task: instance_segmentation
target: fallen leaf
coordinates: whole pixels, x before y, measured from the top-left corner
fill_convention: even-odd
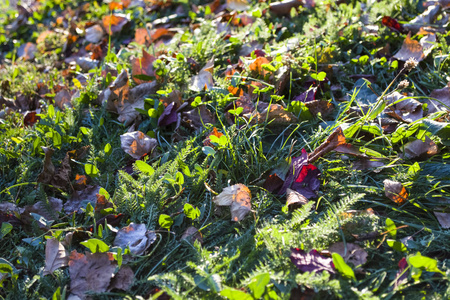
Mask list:
[[[69,257],[67,252],[61,242],[54,238],[50,238],[52,239],[47,239],[46,243],[45,256],[45,266],[43,276],[51,274],[56,270],[60,268],[68,265]]]
[[[128,247],[129,247],[131,253],[135,255],[142,255],[156,240],[156,234],[152,231],[148,231],[145,224],[140,224],[130,223],[129,225],[119,230],[114,240],[113,245],[122,248],[123,250]]]
[[[69,300],[72,295],[77,296],[82,299],[87,299],[87,292],[94,292],[99,293],[107,291],[114,274],[116,267],[113,255],[114,254],[109,252],[105,253],[86,253],[86,255],[79,253],[75,250],[73,250],[70,255],[69,260],[70,288],[71,295],[69,295]]]
[[[213,136],[217,136],[215,137],[219,138],[224,135],[223,133],[219,132],[218,131],[216,127],[213,127],[213,130],[207,137],[203,142],[203,145],[206,146],[213,147],[214,149],[214,145],[211,142],[211,141],[210,137]]]
[[[422,27],[431,25],[434,27],[438,28],[445,25],[448,21],[448,17],[445,12],[441,14],[440,20],[437,20],[438,15],[441,13],[441,5],[431,5],[421,14],[414,18],[408,23],[402,25],[407,30],[409,30],[415,33],[419,31]]]
[[[114,112],[118,113],[118,103],[124,103],[128,101],[129,95],[129,91],[128,74],[126,70],[123,70],[106,90],[103,91],[99,98],[102,98],[103,105],[105,106],[108,111]]]
[[[140,159],[147,155],[154,156],[156,152],[154,151],[158,144],[156,139],[150,137],[139,131],[135,131],[124,134],[120,136],[121,142],[121,148],[127,153],[136,159]]]
[[[44,151],[45,155],[43,167],[43,171],[38,175],[37,182],[51,185],[52,187],[65,190],[70,183],[71,171],[70,160],[68,152],[62,161],[60,167],[56,169],[51,160],[54,150],[46,147],[41,147]]]
[[[298,101],[306,103],[311,101],[316,100],[317,89],[319,88],[315,87],[311,87],[311,88],[299,95],[293,98],[293,101]]]
[[[103,29],[100,25],[97,24],[85,29],[85,35],[86,41],[90,42],[95,44],[99,42],[103,39],[104,33],[105,33]]]
[[[283,194],[287,191],[287,187],[298,192],[308,199],[317,197],[316,193],[320,186],[320,182],[318,179],[320,172],[315,166],[308,163],[308,155],[305,149],[302,149],[302,154],[300,157],[292,158],[292,161],[286,176],[285,182],[279,192],[279,194]]]
[[[333,265],[332,258],[321,256],[317,250],[312,250],[308,253],[298,248],[291,248],[291,253],[290,258],[293,264],[299,269],[303,272],[318,272],[327,271],[332,274],[336,273]]]
[[[408,280],[408,271],[404,272],[407,267],[408,267],[408,263],[406,259],[406,258],[403,257],[399,262],[398,265],[399,269],[396,275],[396,277],[394,287],[396,288],[398,287]]]
[[[63,89],[57,93],[54,98],[55,104],[62,110],[64,110],[66,107],[71,108],[72,106],[71,100],[72,96],[68,90],[67,89]]]
[[[346,144],[346,139],[343,132],[342,128],[340,126],[336,128],[322,144],[314,150],[314,152],[309,155],[309,162],[313,162],[319,158],[332,151],[337,147]]]
[[[23,122],[24,126],[32,126],[38,122],[41,118],[38,116],[36,111],[29,111],[24,115]]]
[[[387,107],[384,111],[386,114],[396,119],[404,122],[409,123],[419,120],[423,117],[423,113],[422,104],[418,101],[414,99],[410,98],[398,92],[394,92],[385,98],[386,102],[391,105]]]
[[[400,205],[404,203],[407,199],[408,198],[408,194],[404,186],[399,182],[394,181],[387,179],[383,180],[385,192],[386,197],[387,197],[396,203]]]
[[[334,109],[334,105],[332,103],[325,100],[314,100],[309,102],[305,102],[305,106],[308,108],[312,115],[316,116],[320,113],[322,117],[325,117],[332,113]]]
[[[226,5],[229,10],[244,11],[248,9],[249,9],[249,5],[248,0],[227,0],[226,3]]]
[[[271,127],[275,127],[280,128],[280,126],[286,126],[290,124],[298,122],[298,118],[291,112],[286,111],[285,107],[279,104],[271,104],[260,102],[258,105],[258,110],[251,113],[248,113],[244,115],[245,118],[250,120],[259,124],[263,124],[267,121]]]
[[[274,174],[270,174],[263,184],[263,188],[270,192],[274,194],[280,194],[280,190],[282,187],[284,183],[284,180],[279,177],[275,172]]]
[[[352,169],[357,170],[366,170],[366,169],[382,167],[386,165],[383,161],[379,160],[377,160],[371,159],[373,160],[366,159],[363,159],[353,162]]]
[[[334,151],[339,153],[352,155],[355,156],[364,158],[368,158],[368,156],[360,151],[359,148],[351,144],[345,143],[338,146],[334,149]]]
[[[260,75],[264,76],[270,73],[271,72],[263,68],[263,65],[268,64],[270,64],[270,60],[268,58],[264,57],[258,57],[249,65],[249,69],[250,71]]]
[[[48,203],[43,201],[39,201],[37,202],[33,205],[29,205],[25,206],[22,215],[28,215],[31,213],[35,213],[40,215],[46,219],[49,220],[56,220],[58,217],[60,211],[61,213],[63,206],[63,201],[60,199],[52,197],[48,197]]]
[[[183,234],[181,238],[181,240],[187,240],[191,243],[193,243],[196,241],[197,241],[201,244],[203,244],[203,239],[201,234],[198,230],[198,229],[192,226],[189,226]]]
[[[54,150],[50,148],[41,146],[43,147],[41,147],[44,152],[45,156],[43,164],[43,168],[42,172],[38,175],[37,182],[48,183],[51,181],[56,171],[56,169],[51,160]]]
[[[393,18],[388,16],[384,16],[382,19],[382,24],[390,29],[395,32],[401,33],[405,33],[405,29],[403,27],[397,20]]]
[[[95,206],[95,212],[101,213],[102,210],[104,210],[108,208],[112,208],[114,207],[113,203],[108,200],[105,196],[100,194],[96,194],[97,200]]]
[[[207,105],[201,105],[189,111],[181,113],[182,120],[186,127],[196,130],[201,128],[204,127],[204,124],[214,124],[216,123],[216,119],[214,114],[209,111],[206,106]]]
[[[17,51],[17,56],[22,59],[27,61],[32,60],[35,58],[35,54],[37,51],[37,47],[34,43],[28,42],[26,43],[21,45]]]
[[[357,245],[352,243],[337,242],[331,246],[328,250],[332,253],[337,253],[342,256],[345,262],[353,264],[354,267],[357,267],[363,265],[367,262],[367,258],[368,254],[364,249]]]
[[[406,62],[408,60],[412,58],[413,58],[418,62],[419,62],[424,59],[425,56],[423,52],[423,47],[418,41],[414,40],[411,39],[411,33],[408,33],[408,34],[405,39],[400,50],[394,55],[394,58],[401,60]]]
[[[270,3],[269,8],[271,12],[278,16],[289,16],[292,9],[293,8],[297,8],[303,4],[303,2],[299,0],[284,0],[280,2],[274,2]]]
[[[241,221],[251,210],[251,193],[249,189],[243,184],[236,184],[226,188],[218,195],[213,198],[213,202],[217,205],[222,206],[231,206],[231,215],[232,221]]]
[[[135,40],[138,44],[145,45],[149,46],[151,42],[151,39],[146,28],[137,28],[135,31]]]
[[[436,212],[437,211],[433,212],[442,228],[447,229],[449,229],[450,227],[450,213]]]
[[[211,60],[207,62],[205,66],[199,71],[198,75],[193,76],[191,79],[190,86],[189,84],[189,89],[193,91],[200,92],[204,90],[210,90],[212,89],[214,84],[213,79],[214,58],[211,59]]]
[[[409,142],[403,146],[404,151],[403,154],[405,158],[411,159],[415,158],[426,159],[438,153],[440,151],[439,150],[436,144],[427,136],[425,136],[425,141],[423,141],[419,139]]]
[[[106,32],[110,35],[112,35],[121,31],[125,25],[127,25],[129,21],[126,17],[122,15],[117,14],[115,15],[107,15],[103,16],[102,21],[103,28],[104,28]]]
[[[172,102],[166,107],[161,115],[158,119],[158,123],[157,123],[159,127],[167,126],[173,123],[176,123],[178,119],[177,111],[177,107],[175,102]]]
[[[142,58],[134,58],[131,60],[132,68],[132,75],[133,79],[138,85],[145,82],[152,81],[150,80],[145,80],[136,78],[136,76],[143,75],[147,76],[150,78],[148,79],[155,77],[155,71],[154,73],[153,63],[156,59],[155,57],[151,55],[143,49],[142,50]]]
[[[66,214],[70,214],[74,212],[82,213],[82,207],[84,210],[89,202],[95,208],[97,200],[97,195],[100,190],[100,186],[86,186],[86,188],[80,191],[74,191],[71,197],[64,205],[64,210]]]
[[[430,114],[434,113],[438,111],[450,111],[450,87],[447,86],[441,89],[436,89],[432,91],[429,97],[434,99],[426,99],[424,102],[428,104],[427,109],[428,107],[428,114]]]
[[[75,179],[74,187],[77,191],[78,190],[82,189],[86,187],[88,178],[87,179],[86,175],[82,175],[76,174]]]
[[[288,208],[292,210],[293,209],[299,208],[304,205],[308,203],[308,199],[298,192],[289,188],[287,188],[286,193],[287,200],[286,205]]]
[[[134,279],[134,273],[130,266],[122,266],[119,270],[114,276],[107,290],[110,291],[116,289],[126,291],[132,286]]]

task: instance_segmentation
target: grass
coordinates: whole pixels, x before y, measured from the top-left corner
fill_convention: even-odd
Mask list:
[[[0,205],[13,204],[21,208],[40,202],[50,211],[52,196],[66,203],[71,199],[77,175],[87,175],[88,184],[104,188],[101,192],[113,206],[100,212],[88,205],[78,214],[66,214],[62,208],[55,220],[42,220],[43,210],[32,216],[15,212],[20,224],[1,205],[0,294],[1,299],[30,298],[68,299],[74,288],[69,267],[59,268],[49,275],[44,275],[48,239],[73,240],[64,247],[67,252],[90,253],[89,249],[79,242],[96,239],[107,245],[117,267],[129,266],[135,276],[132,285],[126,290],[115,289],[88,294],[95,299],[157,299],[159,289],[173,299],[235,299],[248,298],[281,299],[312,298],[377,299],[420,298],[445,299],[449,297],[449,231],[440,224],[433,212],[445,212],[449,195],[447,112],[435,113],[410,123],[399,122],[392,132],[384,132],[380,122],[386,117],[380,105],[389,106],[383,97],[393,92],[401,80],[408,80],[410,86],[403,90],[420,102],[426,102],[432,91],[446,86],[449,65],[447,59],[437,65],[435,57],[448,53],[449,34],[440,32],[430,54],[409,72],[403,71],[403,62],[376,53],[388,43],[391,55],[399,51],[406,35],[394,32],[380,23],[383,16],[391,16],[406,23],[422,12],[417,1],[346,2],[320,1],[313,8],[300,7],[284,17],[276,16],[265,2],[252,2],[248,11],[255,21],[247,26],[238,26],[225,16],[222,20],[201,1],[171,3],[168,7],[149,11],[138,6],[122,9],[131,22],[120,31],[104,39],[103,54],[97,67],[86,70],[64,59],[90,44],[82,39],[85,26],[91,22],[101,24],[103,16],[113,14],[107,3],[87,1],[44,0],[15,32],[5,31],[20,15],[14,10],[0,8],[0,99],[26,100],[20,109],[1,107],[0,116]],[[142,49],[161,60],[152,65],[158,71],[160,87],[157,93],[148,95],[133,130],[139,130],[158,140],[157,154],[143,157],[144,168],[121,149],[120,136],[130,130],[99,102],[99,96],[124,69],[131,75],[132,57],[141,57]],[[263,184],[269,174],[285,175],[292,158],[300,156],[303,148],[311,153],[325,141],[338,126],[345,130],[346,142],[383,161],[384,165],[364,170],[353,169],[359,158],[334,151],[322,156],[314,164],[320,171],[318,196],[297,210],[288,211],[285,196],[270,192]],[[355,275],[350,280],[345,272],[302,272],[290,261],[291,248],[325,251],[336,242],[358,244],[367,254],[367,262],[361,266],[349,265]],[[267,116],[259,124],[255,116],[245,117],[228,113],[237,97],[229,92],[230,85],[248,90],[251,84],[259,89],[252,96],[254,106],[262,102],[282,105],[298,119],[280,124]],[[45,155],[41,146],[54,148],[53,163],[58,169],[67,152],[89,146],[85,157],[72,157],[70,182],[65,189],[37,182],[43,167]],[[157,237],[143,255],[120,256],[125,250],[113,246],[117,231],[132,222],[145,225]],[[232,222],[228,208],[216,206],[211,200],[225,188],[238,183],[244,184],[251,190],[251,211],[241,222]],[[148,23],[168,22],[164,18],[178,14],[169,26],[179,29],[168,44],[141,45],[133,41],[134,31]],[[179,91],[188,109],[182,110],[180,126],[157,126],[163,108],[159,100],[173,91]],[[426,135],[437,144],[440,153],[424,159],[401,158],[406,144]],[[316,78],[317,99],[328,101],[334,108],[329,116],[316,113],[293,100],[312,85],[312,77]],[[190,90],[191,79],[212,57],[214,86],[208,90]],[[192,128],[185,112],[201,101],[217,121]],[[401,182],[410,195],[405,203],[398,205],[385,196],[384,179]],[[257,54],[241,55],[251,41],[273,60],[263,68],[269,76],[249,69]],[[73,108],[60,109],[53,100],[61,88],[80,93],[72,101]],[[18,48],[27,42],[37,43],[38,50],[31,61],[20,58]],[[204,143],[214,126],[226,137],[209,149]],[[24,126],[24,112],[40,108],[40,120],[32,126]],[[191,225],[200,230],[203,242],[180,238]],[[124,216],[116,225],[96,224],[107,214]],[[401,258],[407,258],[406,281],[397,284]],[[277,70],[288,69],[284,90],[278,87]],[[184,208],[187,203],[200,211],[198,218],[189,218]],[[71,30],[82,38],[72,45],[64,44]],[[374,82],[356,81],[351,75],[372,75]],[[40,45],[35,41],[45,29],[53,32]],[[358,115],[349,111],[361,108],[369,103],[368,113]],[[217,33],[219,19],[228,25],[229,31]],[[227,80],[224,72],[234,63],[236,72]],[[420,255],[430,258],[429,265],[413,264],[414,259],[424,262]],[[160,217],[169,216],[173,224],[166,227]],[[88,173],[87,165],[95,166],[99,174]],[[375,34],[369,25],[379,25]],[[130,87],[137,86],[130,75]],[[70,29],[71,21],[79,29]]]

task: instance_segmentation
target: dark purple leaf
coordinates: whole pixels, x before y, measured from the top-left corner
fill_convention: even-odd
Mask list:
[[[334,274],[335,270],[332,258],[321,256],[317,250],[312,250],[308,253],[298,248],[291,248],[291,254],[290,258],[292,262],[297,268],[303,272],[318,272],[327,271],[330,273]]]
[[[316,97],[317,87],[314,87],[309,89],[303,93],[295,97],[293,100],[294,101],[309,102],[315,100],[316,100],[315,95]]]
[[[285,181],[278,194],[285,194],[288,187],[300,193],[307,198],[313,198],[317,196],[315,192],[319,189],[320,183],[318,179],[320,172],[315,166],[308,163],[308,155],[305,149],[302,149],[302,155],[298,157],[292,159],[292,162],[286,177]]]
[[[404,258],[403,258],[398,262],[399,269],[396,275],[395,286],[396,288],[406,281],[408,277],[408,272],[404,272],[408,265],[407,260]]]
[[[176,122],[177,120],[177,115],[176,111],[175,102],[172,102],[166,107],[164,111],[161,115],[158,120],[158,126],[160,127],[169,125]]]

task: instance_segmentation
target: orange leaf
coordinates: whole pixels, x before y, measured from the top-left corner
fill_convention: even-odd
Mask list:
[[[268,64],[271,62],[265,57],[257,57],[253,63],[251,63],[249,67],[250,71],[255,72],[259,74],[264,76],[269,73],[268,71],[262,68],[263,63],[264,64]]]
[[[135,78],[134,76],[139,75],[155,76],[154,70],[153,67],[153,63],[156,59],[156,58],[148,53],[143,49],[142,52],[142,58],[136,58],[132,59],[132,76],[134,80],[137,84],[141,84],[142,83],[150,81],[148,80],[144,80]]]
[[[396,203],[400,205],[404,203],[406,201],[408,197],[408,193],[405,188],[400,182],[392,181],[388,179],[387,179],[383,181],[385,190],[385,195],[389,198]]]
[[[102,18],[102,23],[105,30],[109,35],[116,33],[121,31],[124,25],[128,23],[128,19],[124,17],[116,15],[107,15]]]
[[[413,58],[418,62],[419,62],[424,59],[425,56],[423,52],[423,46],[417,41],[410,38],[412,33],[408,33],[408,34],[405,39],[400,50],[394,55],[394,58],[404,61],[406,61],[411,58]]]
[[[225,188],[218,196],[214,197],[213,201],[216,205],[223,206],[231,206],[231,213],[232,221],[241,221],[251,210],[251,193],[249,189],[243,184],[237,184],[232,186]]]

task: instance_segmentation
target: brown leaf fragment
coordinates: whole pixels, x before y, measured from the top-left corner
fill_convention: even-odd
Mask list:
[[[450,213],[436,212],[434,212],[434,213],[442,228],[447,229],[449,229],[450,227]]]
[[[346,139],[343,133],[342,127],[338,126],[330,135],[320,146],[315,149],[313,153],[309,155],[309,162],[311,163],[318,159],[319,158],[333,150],[338,146],[346,144]]]
[[[297,8],[303,4],[302,1],[298,0],[284,0],[280,2],[274,2],[270,3],[269,8],[271,12],[278,16],[289,16],[292,8]]]
[[[447,86],[441,89],[436,89],[431,92],[430,97],[434,99],[426,99],[424,102],[428,104],[427,109],[428,107],[428,114],[430,114],[439,111],[450,111],[450,87]]]
[[[64,210],[66,214],[70,214],[74,212],[82,213],[81,208],[85,209],[89,202],[94,208],[96,206],[97,196],[100,190],[100,186],[87,186],[86,188],[80,191],[74,191],[71,197],[64,205]]]
[[[412,98],[408,98],[404,95],[398,92],[394,92],[385,98],[385,99],[390,106],[386,107],[387,108],[383,111],[388,115],[396,119],[404,122],[409,123],[419,120],[423,117],[423,113],[422,104],[418,101]]]
[[[419,139],[409,142],[408,143],[404,145],[404,151],[403,156],[409,159],[417,158],[422,159],[426,159],[438,153],[440,151],[439,150],[436,144],[427,136],[425,136],[425,141],[423,141]]]
[[[103,16],[102,21],[102,23],[103,27],[108,34],[111,35],[121,31],[122,29],[129,21],[125,16],[117,14],[118,15],[109,15]]]
[[[256,74],[264,76],[270,73],[272,73],[271,72],[263,68],[263,65],[266,64],[270,64],[270,60],[268,58],[261,56],[262,57],[257,57],[249,66],[249,70],[252,72],[256,73]]]
[[[154,151],[158,144],[156,139],[151,138],[140,131],[135,131],[124,134],[120,136],[121,142],[121,148],[127,153],[131,156],[136,159],[140,159],[146,155],[153,156],[157,153]]]
[[[315,116],[320,113],[323,117],[324,117],[332,113],[334,109],[334,105],[331,103],[325,100],[312,100],[314,101],[304,102],[305,106],[309,109],[311,113]]]
[[[329,250],[332,253],[337,253],[342,256],[347,263],[353,264],[354,267],[357,267],[363,265],[367,262],[367,258],[368,254],[364,249],[357,245],[352,243],[337,242],[330,247]]]
[[[181,238],[181,240],[186,240],[190,242],[191,243],[195,243],[193,242],[197,241],[201,244],[203,244],[203,239],[201,234],[198,230],[198,229],[192,226],[189,226],[183,234]]]
[[[143,49],[142,50],[142,58],[134,58],[131,60],[132,68],[132,75],[133,79],[138,85],[145,82],[152,81],[150,80],[144,80],[136,78],[135,76],[139,75],[143,75],[151,77],[155,77],[155,73],[153,67],[153,63],[156,59],[157,58],[152,55],[151,55]]]
[[[357,170],[364,170],[374,168],[382,167],[386,165],[383,161],[379,160],[371,159],[373,160],[365,159],[361,159],[354,162],[353,161],[352,169]]]
[[[100,25],[97,24],[95,25],[85,29],[85,33],[86,41],[90,42],[95,44],[99,42],[103,39],[104,34],[104,30],[103,29]]]
[[[386,197],[387,197],[399,205],[403,204],[407,199],[408,197],[408,193],[403,185],[399,182],[394,181],[387,179],[383,180],[385,192]]]
[[[108,292],[109,291],[116,289],[126,291],[130,288],[133,283],[134,279],[134,273],[130,266],[122,266],[119,270],[114,276],[108,288]]]
[[[269,125],[273,127],[286,126],[293,123],[297,122],[298,118],[291,112],[286,111],[282,105],[278,104],[271,104],[260,102],[258,105],[257,111],[251,112],[253,113],[244,114],[244,117],[250,120],[259,124],[265,123],[266,121],[271,123]]]
[[[37,182],[48,183],[51,181],[56,171],[56,169],[51,160],[54,150],[50,148],[41,146],[45,154],[45,156],[43,164],[43,170],[39,175],[37,179]]]
[[[58,92],[55,96],[54,100],[56,105],[62,110],[63,110],[67,107],[71,108],[72,106],[71,100],[72,96],[68,90],[66,89],[62,89],[62,90]]]
[[[408,34],[405,39],[400,50],[394,55],[394,58],[398,59],[405,62],[411,58],[413,58],[418,62],[419,62],[424,59],[425,56],[423,52],[423,47],[418,41],[414,40],[411,39],[411,33],[408,33]]]
[[[101,93],[100,97],[103,101],[102,100],[103,104],[106,108],[106,110],[117,113],[118,111],[118,107],[119,103],[124,103],[128,101],[129,95],[129,91],[128,74],[126,70],[123,70],[117,77],[109,87]]]
[[[82,299],[87,299],[86,292],[95,292],[99,293],[107,291],[114,274],[116,264],[114,260],[113,253],[108,252],[106,253],[86,253],[86,255],[79,253],[75,250],[73,250],[70,255],[69,260],[70,288],[71,294],[69,298],[73,295],[77,296]]]
[[[185,126],[194,130],[200,129],[200,128],[204,127],[204,124],[215,124],[216,120],[215,116],[211,111],[207,109],[206,105],[201,105],[189,111],[181,113],[182,120]]]
[[[290,210],[293,210],[299,208],[307,203],[308,203],[308,199],[298,192],[289,188],[287,188],[286,193],[287,200],[286,205]]]
[[[43,217],[48,220],[56,220],[58,217],[60,211],[61,213],[63,206],[63,201],[60,199],[52,197],[48,197],[48,204],[43,201],[39,201],[33,205],[28,205],[24,207],[24,212],[21,214],[25,215],[29,215],[31,213],[35,213],[42,216]]]
[[[135,255],[141,255],[155,242],[156,238],[156,234],[152,231],[148,231],[145,224],[140,224],[130,223],[129,225],[119,230],[113,243],[114,246],[118,246],[124,250],[125,248],[129,247],[131,253]]]
[[[235,184],[224,189],[220,194],[213,198],[213,202],[217,205],[222,206],[231,206],[231,215],[232,221],[241,221],[251,210],[251,193],[249,189],[245,185],[241,184]]]
[[[210,90],[212,89],[214,84],[213,80],[214,58],[211,59],[211,60],[207,62],[203,68],[199,71],[198,75],[196,75],[191,78],[191,82],[189,86],[189,89],[193,91],[200,92],[204,90]]]
[[[35,58],[35,54],[37,50],[37,46],[33,43],[29,42],[26,43],[21,45],[17,51],[17,54],[19,58],[23,58],[22,59],[27,61],[32,60]]]
[[[43,276],[51,274],[56,270],[62,267],[67,266],[69,261],[69,257],[67,252],[61,242],[54,238],[50,238],[52,239],[47,239],[46,243],[45,256],[45,266]]]
[[[339,153],[346,154],[364,158],[368,158],[368,156],[360,151],[359,148],[351,144],[346,143],[338,146],[333,150]]]
[[[249,5],[248,0],[227,0],[226,3],[226,5],[228,9],[234,11],[234,10],[239,11],[244,11],[248,9],[249,7]]]

